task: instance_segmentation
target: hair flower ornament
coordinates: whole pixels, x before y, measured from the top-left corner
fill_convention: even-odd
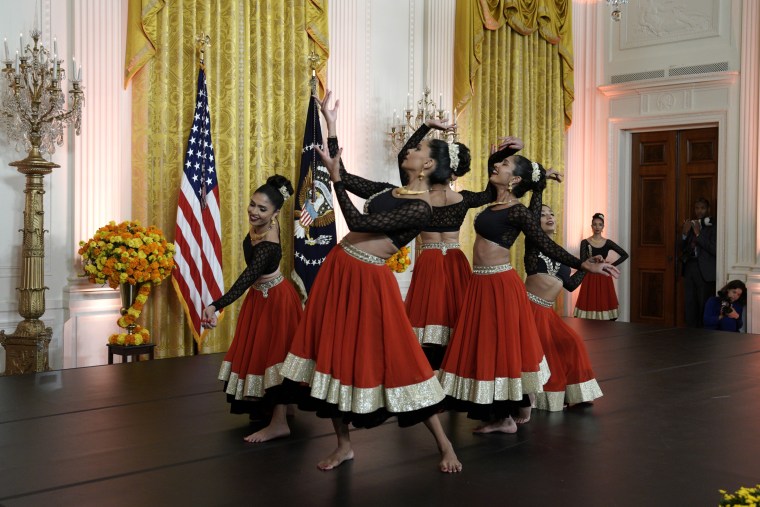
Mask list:
[[[452,171],[457,169],[459,165],[459,146],[455,143],[449,143],[448,148],[450,160],[450,166]]]
[[[539,181],[541,176],[539,164],[535,162],[531,162],[532,168],[532,173],[531,178],[533,182],[537,182]]]

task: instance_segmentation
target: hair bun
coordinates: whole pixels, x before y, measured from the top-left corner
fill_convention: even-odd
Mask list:
[[[295,193],[294,192],[292,185],[286,177],[276,174],[271,176],[267,179],[266,184],[271,186],[275,188],[282,196],[283,200],[287,200],[291,196]]]

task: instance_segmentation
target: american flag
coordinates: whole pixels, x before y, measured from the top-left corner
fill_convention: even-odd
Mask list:
[[[199,345],[207,331],[201,328],[202,309],[224,293],[222,265],[221,226],[218,182],[211,136],[211,127],[205,73],[201,67],[198,77],[194,116],[188,140],[178,205],[175,235],[175,260],[176,268],[173,272],[173,284],[182,303],[195,339]]]

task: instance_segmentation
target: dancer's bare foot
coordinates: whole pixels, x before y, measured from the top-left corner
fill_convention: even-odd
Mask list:
[[[251,443],[258,443],[290,436],[290,430],[287,424],[283,425],[275,424],[271,424],[266,427],[244,438],[245,441]]]
[[[439,463],[439,468],[441,472],[448,473],[457,473],[462,471],[462,463],[458,459],[452,445],[449,442],[448,445],[445,449],[441,449],[441,460]]]
[[[335,451],[317,464],[317,468],[323,471],[328,471],[336,468],[344,462],[354,459],[354,454],[352,448],[349,446],[345,448],[340,445]]]
[[[514,418],[515,424],[524,424],[530,421],[531,411],[531,406],[527,407],[520,407],[518,412],[518,416]]]
[[[484,434],[497,432],[513,434],[517,432],[517,426],[512,418],[508,416],[508,418],[479,426],[472,433]]]

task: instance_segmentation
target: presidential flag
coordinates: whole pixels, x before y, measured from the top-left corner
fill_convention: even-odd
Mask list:
[[[322,136],[316,100],[313,95],[310,99],[303,142],[299,178],[296,193],[297,199],[294,226],[294,270],[292,274],[293,280],[306,299],[320,267],[328,253],[336,243],[335,217],[329,175],[314,147],[322,145]]]
[[[201,66],[198,77],[194,116],[188,139],[178,205],[175,235],[175,258],[176,268],[173,272],[173,283],[185,311],[195,340],[200,345],[207,331],[201,328],[201,318],[204,307],[220,297],[224,291],[222,264],[221,224],[218,182],[211,136],[211,126],[205,72]]]

